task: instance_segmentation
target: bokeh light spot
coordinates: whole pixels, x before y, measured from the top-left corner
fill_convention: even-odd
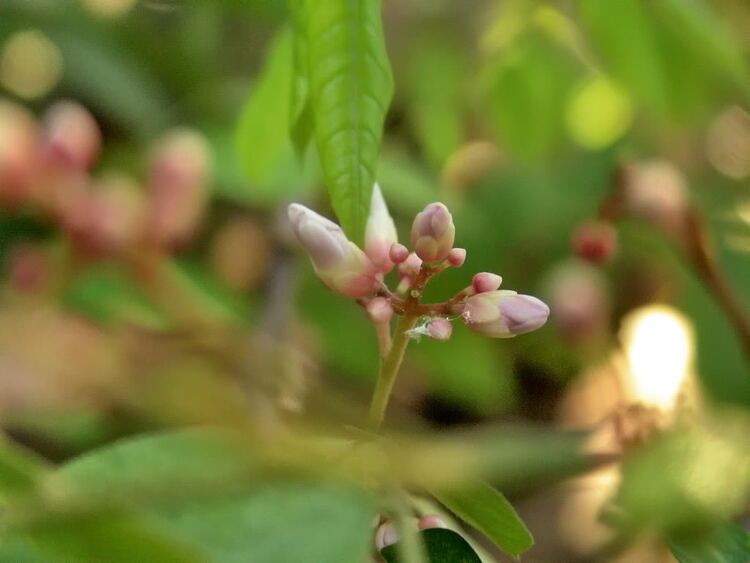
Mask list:
[[[7,89],[20,97],[31,99],[42,97],[50,91],[57,83],[62,75],[63,63],[63,57],[57,46],[46,36],[38,30],[25,30],[17,32],[10,36],[3,46],[0,55],[0,82]]]
[[[565,116],[569,134],[574,141],[585,148],[595,150],[601,149],[610,145],[620,138],[631,126],[634,114],[633,105],[628,95],[602,75],[595,75],[586,79],[584,83],[575,91],[568,105]]]

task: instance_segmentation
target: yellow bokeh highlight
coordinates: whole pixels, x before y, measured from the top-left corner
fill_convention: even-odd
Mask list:
[[[566,124],[571,138],[578,144],[587,149],[596,150],[605,148],[613,143],[625,134],[632,124],[634,116],[634,108],[631,100],[626,93],[619,88],[603,75],[593,75],[585,80],[583,84],[578,87],[569,101],[566,111]]]
[[[136,4],[137,0],[81,0],[85,8],[94,15],[104,18],[115,18],[123,15],[126,13]]]
[[[0,83],[11,92],[23,98],[29,99],[40,98],[49,92],[58,82],[62,74],[63,66],[63,57],[58,47],[45,35],[37,30],[25,30],[17,32],[10,36],[2,47],[0,54]]]
[[[685,316],[676,309],[665,305],[652,305],[640,308],[628,314],[623,320],[620,336],[624,346],[627,360],[628,371],[626,381],[635,399],[642,403],[665,410],[672,409],[692,371],[694,351],[694,336],[691,324]]]

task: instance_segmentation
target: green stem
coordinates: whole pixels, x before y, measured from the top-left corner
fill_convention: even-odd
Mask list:
[[[406,314],[399,319],[396,327],[392,344],[388,353],[381,362],[380,370],[370,406],[368,425],[369,429],[374,432],[378,431],[383,421],[395,380],[403,360],[404,354],[410,339],[409,330],[414,327],[419,316]]]

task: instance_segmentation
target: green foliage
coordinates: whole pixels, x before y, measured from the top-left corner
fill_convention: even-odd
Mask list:
[[[708,533],[700,534],[677,535],[668,539],[672,553],[680,563],[746,563],[750,558],[750,533],[743,528],[733,523],[727,522],[719,525]]]
[[[478,529],[494,542],[499,547],[506,552],[514,556],[518,556],[530,548],[533,544],[533,537],[512,506],[502,494],[487,483],[476,481],[456,490],[444,491],[432,491],[436,498],[464,521]]]
[[[468,542],[457,533],[451,530],[439,528],[431,528],[418,533],[420,540],[424,542],[425,548],[427,553],[428,563],[481,563],[481,560]],[[407,563],[399,556],[399,543],[381,549],[381,554],[387,563]]]
[[[316,140],[325,182],[338,217],[349,237],[357,243],[362,243],[371,194],[376,174],[376,166],[385,115],[392,95],[392,78],[383,38],[379,0],[334,0],[326,2],[307,1],[292,6],[302,14],[297,18],[304,27],[310,98]]]

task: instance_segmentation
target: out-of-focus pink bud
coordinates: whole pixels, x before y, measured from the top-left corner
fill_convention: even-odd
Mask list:
[[[429,337],[438,341],[447,341],[450,337],[452,333],[452,324],[448,319],[440,317],[435,317],[429,321],[426,327]]]
[[[676,167],[667,161],[656,160],[627,166],[624,171],[625,201],[629,211],[657,224],[674,234],[680,233],[683,227],[688,196],[688,190],[684,176]]]
[[[38,154],[39,132],[35,119],[26,109],[19,105],[8,101],[0,100],[0,205],[15,207],[22,205],[28,201],[32,193],[32,181],[38,161]]]
[[[549,307],[535,296],[521,295],[514,291],[506,290],[496,290],[475,295],[467,299],[463,312],[463,316],[466,326],[472,331],[494,338],[508,338],[535,330],[544,325],[549,315]]]
[[[201,135],[188,129],[178,129],[166,135],[157,145],[152,160],[149,187],[151,201],[148,222],[148,234],[151,241],[161,248],[172,249],[184,244],[191,239],[198,227],[206,206],[207,196],[207,185],[210,168],[210,153],[206,142]]]
[[[397,543],[399,539],[398,534],[394,526],[390,523],[386,522],[377,529],[375,536],[375,545],[377,550],[379,551],[388,546]]]
[[[315,270],[319,278],[332,290],[348,297],[360,298],[370,294],[379,282],[377,269],[367,255],[352,242],[348,240],[340,226],[300,204],[291,204],[288,209],[288,215],[293,231],[310,256]]]
[[[39,247],[31,244],[22,244],[12,250],[9,257],[8,270],[8,278],[10,286],[22,293],[32,293],[40,289],[50,277],[51,265],[47,257]]]
[[[465,262],[467,254],[466,250],[462,248],[454,248],[448,253],[447,260],[448,264],[453,267],[458,268],[462,266]]]
[[[447,524],[439,517],[435,515],[426,515],[421,517],[418,521],[418,526],[419,530],[423,530],[435,528],[448,528]]]
[[[387,324],[391,320],[393,313],[393,309],[389,301],[383,297],[376,297],[367,303],[366,308],[369,317],[374,324]]]
[[[390,272],[394,264],[390,257],[390,250],[393,244],[397,243],[397,233],[395,225],[391,217],[379,186],[375,184],[373,190],[369,215],[366,227],[365,242],[365,252],[379,270],[383,273]]]
[[[555,324],[566,337],[573,341],[584,341],[606,330],[610,309],[610,299],[603,274],[597,269],[576,259],[556,267],[547,284],[547,293],[551,307],[556,311],[553,319]]]
[[[409,252],[406,246],[402,244],[398,243],[394,243],[391,247],[389,252],[389,256],[391,261],[396,264],[400,264],[406,261],[409,256]]]
[[[611,224],[602,222],[588,222],[579,226],[574,233],[572,239],[572,244],[575,254],[581,258],[595,265],[601,265],[606,263],[613,258],[617,250],[617,231]]]
[[[502,277],[494,273],[482,272],[474,275],[472,282],[472,288],[475,294],[490,292],[497,290],[501,285],[502,281]]]
[[[112,174],[99,180],[96,187],[90,192],[71,209],[65,225],[70,233],[72,240],[81,251],[93,257],[100,257],[115,254],[133,246],[140,237],[142,232],[144,213],[144,205],[142,195],[136,183],[125,175]]]
[[[45,129],[43,147],[43,156],[48,163],[64,168],[79,170],[85,170],[89,169],[98,156],[101,146],[101,132],[93,116],[82,106],[75,102],[66,100],[55,103],[47,112],[44,117]]]
[[[416,216],[412,226],[411,241],[415,252],[424,262],[433,262],[445,259],[453,247],[455,236],[455,229],[451,213],[444,204],[436,202],[430,204]]]

